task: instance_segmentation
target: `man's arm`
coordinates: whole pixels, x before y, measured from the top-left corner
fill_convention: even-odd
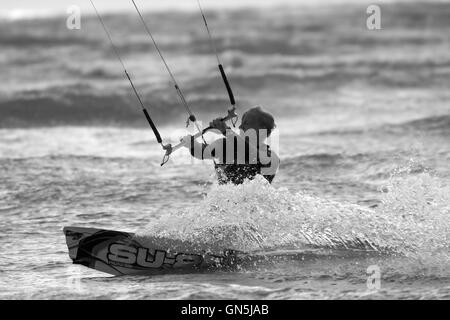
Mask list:
[[[202,160],[214,159],[220,155],[220,151],[223,146],[223,139],[219,139],[215,141],[210,144],[200,143],[195,140],[194,136],[188,135],[180,140],[184,143],[184,147],[188,148],[192,156],[197,159]]]
[[[222,152],[217,152],[223,149],[223,145],[224,139],[219,139],[210,144],[200,143],[196,141],[193,136],[189,135],[181,139],[187,149],[189,148],[191,155],[195,158],[200,160],[211,159],[217,158]],[[209,126],[219,131],[225,136],[229,135],[232,131],[221,119],[214,119]]]

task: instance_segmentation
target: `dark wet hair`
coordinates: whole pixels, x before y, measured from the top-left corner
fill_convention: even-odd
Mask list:
[[[257,106],[250,109],[244,113],[243,117],[248,114],[256,114],[261,120],[263,127],[259,129],[265,129],[268,131],[268,135],[266,136],[270,136],[271,133],[276,126],[274,118],[271,114],[265,111],[260,107],[262,106]]]

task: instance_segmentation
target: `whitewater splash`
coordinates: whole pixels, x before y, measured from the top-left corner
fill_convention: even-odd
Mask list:
[[[141,233],[184,240],[216,247],[229,248],[245,251],[278,249],[283,248],[322,248],[369,251],[405,256],[426,258],[433,257],[442,261],[450,261],[449,247],[450,241],[450,187],[438,178],[427,173],[411,176],[394,176],[381,195],[381,204],[375,210],[349,203],[343,203],[317,197],[301,192],[292,195],[286,188],[274,188],[261,177],[238,186],[228,185],[214,185],[205,198],[197,205],[182,212],[167,213]]]

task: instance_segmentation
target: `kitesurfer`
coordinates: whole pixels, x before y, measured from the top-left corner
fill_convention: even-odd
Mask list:
[[[232,183],[236,185],[241,184],[247,179],[252,180],[257,174],[261,175],[271,184],[278,169],[280,161],[278,156],[265,142],[275,128],[275,122],[273,116],[258,106],[250,109],[242,115],[242,120],[239,128],[241,133],[237,134],[231,130],[222,119],[216,119],[210,123],[210,127],[219,131],[225,137],[216,140],[209,144],[196,142],[194,137],[190,135],[185,136],[182,140],[183,146],[189,149],[193,157],[203,160],[208,159],[213,159],[215,163],[215,167],[220,184]]]

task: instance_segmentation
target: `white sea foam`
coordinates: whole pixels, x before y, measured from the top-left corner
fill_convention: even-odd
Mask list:
[[[427,173],[423,173],[415,176],[401,174],[392,178],[390,184],[384,188],[384,192],[381,196],[382,203],[377,209],[370,209],[358,205],[324,199],[301,192],[293,194],[286,188],[275,188],[267,183],[262,178],[251,181],[239,186],[225,185],[214,185],[202,202],[194,207],[182,212],[172,212],[161,217],[157,223],[153,223],[144,233],[166,237],[172,237],[216,246],[220,245],[246,251],[250,250],[289,247],[302,248],[311,246],[315,247],[380,251],[426,259],[438,255],[441,262],[449,260],[450,228],[450,187],[442,180]]]

